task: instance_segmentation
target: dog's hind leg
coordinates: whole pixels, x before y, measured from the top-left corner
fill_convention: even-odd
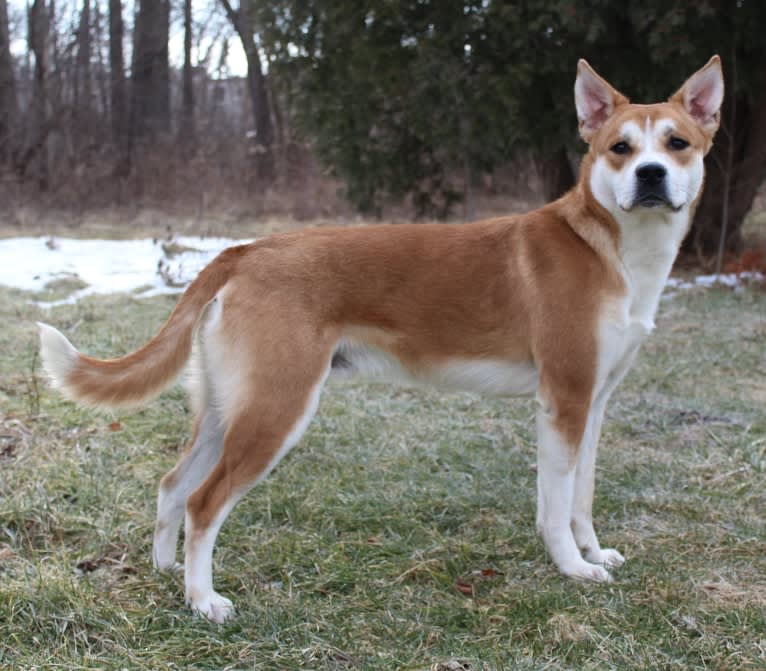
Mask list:
[[[162,478],[157,496],[157,516],[152,553],[154,566],[159,570],[168,571],[180,569],[181,565],[176,562],[176,549],[180,528],[183,521],[186,502],[189,496],[205,479],[219,460],[223,446],[224,428],[220,410],[211,403],[212,392],[210,367],[206,359],[203,333],[210,322],[211,313],[220,314],[220,302],[215,299],[206,306],[200,318],[200,327],[194,335],[194,350],[187,376],[187,386],[197,411],[191,445],[173,469]]]
[[[154,535],[153,550],[153,563],[156,568],[163,571],[175,570],[182,566],[176,562],[176,549],[179,531],[184,518],[185,505],[189,496],[205,479],[219,460],[222,451],[224,430],[220,418],[213,408],[207,407],[202,409],[196,423],[191,446],[172,470],[161,479],[157,501],[157,517]]]
[[[290,353],[260,352],[269,365],[251,375],[239,394],[239,409],[226,429],[221,458],[208,477],[187,500],[185,530],[185,577],[186,599],[193,609],[215,622],[222,622],[234,611],[231,602],[214,591],[212,579],[212,553],[217,534],[227,515],[252,486],[265,477],[298,441],[308,426],[317,409],[320,393],[330,369],[330,350],[310,353],[294,347]]]

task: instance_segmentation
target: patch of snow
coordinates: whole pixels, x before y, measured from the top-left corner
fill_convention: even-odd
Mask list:
[[[185,236],[168,241],[148,239],[116,240],[56,238],[53,245],[50,238],[38,237],[27,237],[0,239],[0,284],[30,291],[42,291],[52,281],[71,278],[81,279],[88,286],[73,293],[65,300],[39,304],[46,307],[64,303],[73,303],[86,295],[122,292],[135,292],[142,297],[180,292],[222,249],[249,241],[224,238],[205,238]]]
[[[698,286],[712,286],[718,282],[729,287],[735,287],[743,284],[743,280],[758,282],[762,282],[765,278],[763,274],[759,272],[744,272],[740,273],[735,273],[716,275],[709,275],[697,276],[694,283]]]
[[[739,286],[747,282],[762,282],[766,280],[766,276],[759,272],[744,272],[740,273],[733,273],[705,275],[700,275],[693,278],[693,281],[683,280],[679,278],[670,277],[667,282],[666,289],[690,289],[696,287],[709,287],[719,284],[731,288]]]

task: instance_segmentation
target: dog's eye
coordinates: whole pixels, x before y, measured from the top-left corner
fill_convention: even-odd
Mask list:
[[[689,142],[681,138],[673,136],[669,139],[668,145],[670,149],[677,151],[683,150],[689,146]]]
[[[613,145],[610,150],[616,154],[621,155],[626,154],[630,152],[630,147],[627,142],[621,141]]]

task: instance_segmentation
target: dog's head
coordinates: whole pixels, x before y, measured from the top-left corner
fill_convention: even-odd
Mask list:
[[[703,158],[710,148],[719,123],[724,87],[719,56],[714,56],[703,68],[690,77],[668,102],[648,105],[633,104],[604,80],[583,60],[579,61],[575,90],[575,97],[581,137],[590,144],[589,186],[597,201],[616,216],[629,212],[639,212],[646,208],[662,208],[669,212],[679,212],[691,205],[700,193],[704,177]]]

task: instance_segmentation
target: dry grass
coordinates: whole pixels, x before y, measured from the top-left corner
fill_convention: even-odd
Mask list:
[[[254,182],[252,170],[242,169],[248,164],[241,148],[222,150],[218,160],[192,161],[166,147],[146,158],[143,169],[124,179],[115,178],[106,164],[98,170],[83,173],[70,171],[57,187],[41,194],[33,184],[20,185],[13,180],[0,180],[0,237],[28,235],[53,235],[73,237],[106,237],[110,238],[163,237],[170,233],[249,238],[307,226],[357,225],[372,221],[357,214],[344,197],[342,183],[324,171],[305,152],[273,185],[263,187]],[[450,220],[455,222],[527,211],[541,204],[539,179],[526,161],[519,159],[518,163],[484,177],[471,195],[470,204],[459,204],[453,209]],[[415,208],[406,201],[388,204],[381,214],[385,221],[413,221]]]
[[[548,561],[534,530],[534,426],[531,403],[372,385],[336,386],[325,393],[319,415],[298,449],[233,512],[219,539],[215,562],[218,588],[237,603],[238,617],[219,627],[194,617],[184,608],[181,579],[154,574],[149,558],[157,478],[172,465],[188,430],[189,408],[183,393],[174,389],[145,410],[111,416],[77,408],[45,389],[39,378],[33,321],[43,316],[22,292],[0,290],[0,623],[0,669],[411,669],[574,669],[665,670],[766,668],[766,408],[764,404],[766,293],[751,290],[692,292],[663,303],[657,329],[610,407],[599,464],[595,516],[603,541],[624,551],[629,560],[612,585],[584,585],[562,579]],[[92,354],[110,355],[136,347],[155,330],[172,307],[173,299],[93,298],[44,315]]]

